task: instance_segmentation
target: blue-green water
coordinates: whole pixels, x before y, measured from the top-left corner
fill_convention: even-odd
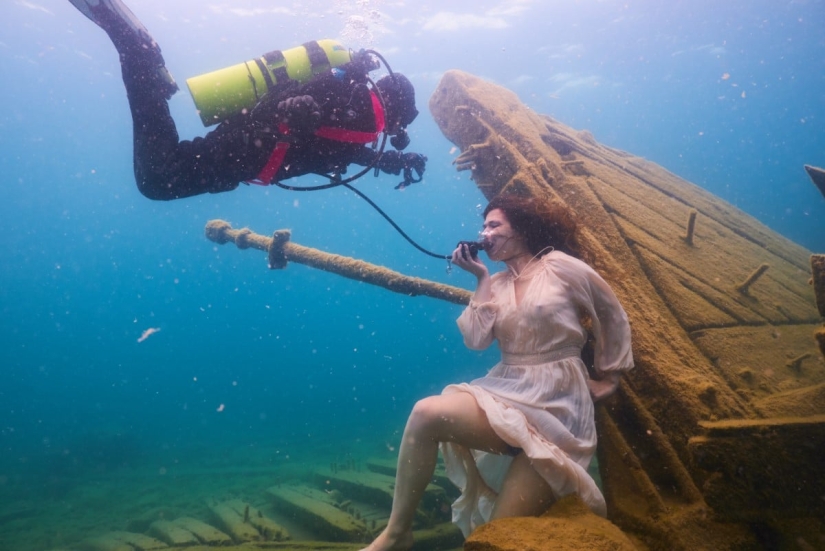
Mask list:
[[[394,447],[412,403],[449,383],[481,375],[496,360],[495,350],[480,354],[464,349],[454,323],[461,307],[425,298],[409,298],[298,265],[269,272],[263,253],[215,245],[202,237],[205,222],[218,217],[262,233],[289,227],[297,243],[374,262],[408,274],[470,288],[472,278],[414,250],[359,198],[342,189],[310,193],[242,186],[234,192],[163,203],[151,202],[137,192],[132,174],[131,123],[116,54],[105,35],[65,1],[8,0],[0,6],[0,231],[0,497],[11,517],[0,515],[0,543],[27,527],[15,512],[57,503],[71,509],[72,481],[87,475],[146,468],[161,473],[225,461],[290,463],[314,455],[352,454],[364,457]],[[205,3],[189,1],[133,0],[131,6],[162,46],[167,65],[178,80],[319,37],[338,38],[353,48],[374,47],[416,84],[420,116],[411,129],[412,149],[430,157],[425,181],[399,193],[395,176],[365,177],[357,185],[424,246],[446,254],[458,240],[476,236],[483,199],[466,173],[456,173],[450,163],[456,153],[429,116],[427,100],[445,69],[459,68],[507,86],[534,110],[593,133],[598,141],[649,159],[703,187],[812,251],[825,252],[825,200],[801,169],[803,164],[825,165],[825,1],[559,2],[532,1],[439,3],[378,1]],[[172,98],[172,110],[184,139],[205,133],[186,91]],[[138,339],[146,328],[162,329],[139,344]],[[321,183],[307,177],[297,184]]]

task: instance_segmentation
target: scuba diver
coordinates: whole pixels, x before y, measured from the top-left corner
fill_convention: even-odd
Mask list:
[[[292,50],[271,52],[244,65],[243,82],[254,91],[254,104],[234,112],[227,108],[208,120],[201,114],[205,124],[219,124],[204,136],[181,142],[167,102],[180,89],[166,67],[159,47],[139,20],[121,0],[69,0],[79,10],[107,33],[118,52],[134,126],[134,171],[139,192],[153,200],[168,200],[233,190],[242,182],[264,185],[275,184],[297,191],[337,186],[350,163],[367,168],[342,182],[348,182],[372,169],[394,175],[405,174],[397,189],[421,180],[427,160],[424,155],[401,151],[410,143],[405,129],[417,116],[414,87],[405,76],[391,71],[370,86],[369,71],[378,67],[370,52],[351,54],[332,40],[309,42]],[[280,181],[311,173],[330,177],[330,184],[311,189],[282,185]],[[288,62],[298,54],[311,78],[297,79],[287,72],[295,72]],[[382,151],[388,135],[395,151]],[[259,69],[260,82],[256,84],[251,71]],[[376,144],[383,132],[385,138],[380,147],[368,147]]]

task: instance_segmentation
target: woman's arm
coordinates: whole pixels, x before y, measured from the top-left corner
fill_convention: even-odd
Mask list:
[[[614,370],[620,372],[634,367],[631,343],[631,328],[626,313],[608,284],[591,268],[588,276],[591,305],[592,309],[590,313],[596,342],[594,361],[594,366],[600,374],[606,374]]]
[[[477,350],[484,349],[490,346],[494,340],[493,329],[497,313],[497,305],[492,302],[492,279],[485,265],[478,258],[471,255],[466,245],[460,245],[454,250],[451,260],[455,265],[475,275],[477,279],[476,290],[468,306],[462,313],[457,322],[464,339],[465,344],[468,348]]]
[[[557,268],[570,283],[569,287],[581,309],[590,316],[595,340],[594,361],[595,377],[587,381],[594,402],[609,397],[617,390],[621,374],[634,366],[631,344],[631,330],[627,316],[618,299],[606,281],[590,266],[579,260],[566,256],[557,258]]]
[[[591,397],[595,403],[614,394],[618,387],[622,371],[614,371],[601,372],[602,378],[597,380],[590,378],[587,382]]]
[[[597,379],[590,378],[587,383],[594,403],[606,398],[616,393],[622,372],[633,367],[629,323],[625,312],[609,285],[594,271],[590,275],[594,315],[592,319],[597,341],[595,370]]]
[[[476,276],[477,280],[476,290],[473,296],[472,300],[479,303],[489,302],[492,298],[491,283],[491,278],[488,270],[485,264],[479,259],[477,253],[475,256],[471,255],[467,245],[461,244],[452,252],[451,262],[461,268]]]

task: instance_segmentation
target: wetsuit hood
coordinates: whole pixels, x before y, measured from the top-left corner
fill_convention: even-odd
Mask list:
[[[379,79],[376,83],[376,85],[386,105],[387,112],[386,117],[389,127],[395,120],[399,121],[402,128],[407,126],[412,123],[418,114],[415,104],[415,92],[412,84],[407,77],[400,73],[395,72],[391,75],[387,75]]]

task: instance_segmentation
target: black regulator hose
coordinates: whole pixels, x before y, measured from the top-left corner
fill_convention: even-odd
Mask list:
[[[394,229],[414,247],[425,254],[435,258],[448,260],[452,258],[452,255],[446,255],[434,253],[424,248],[417,243],[402,230],[395,221],[367,196],[356,188],[348,184],[341,184],[356,194],[371,205],[384,219],[392,225]]]
[[[365,168],[352,176],[345,179],[328,174],[320,174],[329,179],[329,183],[315,186],[293,186],[274,180],[273,184],[290,191],[317,191],[342,186],[352,191],[364,200],[371,206],[403,237],[418,250],[434,258],[451,260],[451,255],[446,255],[434,253],[424,248],[417,243],[402,230],[398,224],[367,196],[356,188],[349,184],[374,169],[378,172],[378,165],[385,149],[388,135],[384,130],[380,145],[374,158]],[[390,76],[394,78],[394,74],[390,66],[382,55],[374,50],[368,49],[364,53],[374,55],[380,59]],[[374,81],[367,76],[366,78],[377,95],[383,110],[387,112],[385,100]],[[413,179],[410,168],[404,167],[404,182],[398,186],[407,187],[402,185],[419,182],[424,178]]]

